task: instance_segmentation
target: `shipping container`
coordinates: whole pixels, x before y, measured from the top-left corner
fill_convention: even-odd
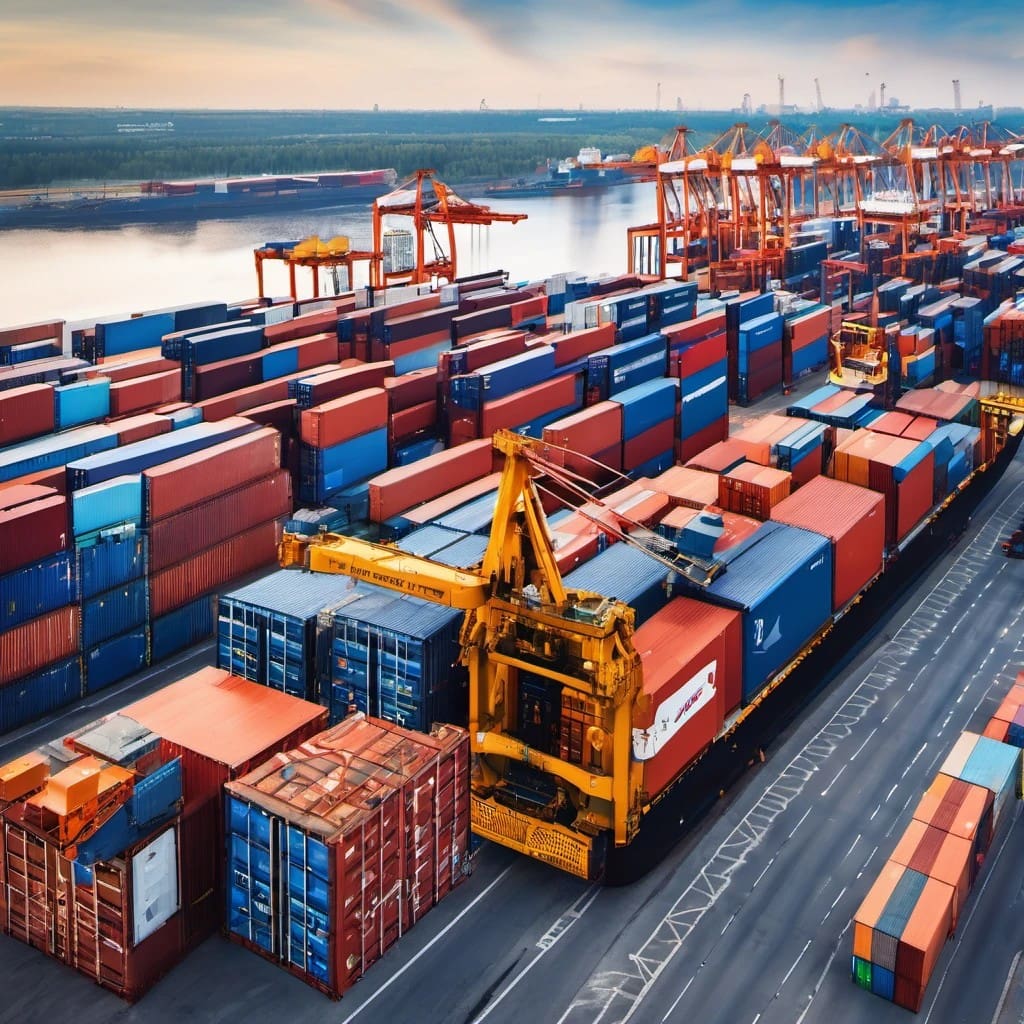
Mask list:
[[[722,508],[737,513],[750,515],[763,520],[770,518],[773,508],[789,496],[792,482],[791,472],[749,462],[745,462],[719,477],[719,490],[718,503]]]
[[[12,628],[0,634],[0,686],[6,686],[16,680],[34,673],[51,663],[65,659],[76,653],[79,647],[80,623],[80,610],[77,604],[56,609]]]
[[[84,650],[82,657],[85,694],[93,694],[140,671],[149,663],[149,632],[144,623],[103,641],[93,648]]]
[[[143,471],[146,522],[152,523],[188,508],[199,505],[218,495],[234,490],[249,482],[270,476],[281,467],[281,436],[271,428],[258,428],[240,437],[229,439],[183,458],[175,458]]]
[[[444,724],[421,736],[358,716],[227,785],[227,825],[230,877],[227,907],[228,936],[337,999],[407,930],[464,878],[469,850],[468,737],[464,731]],[[323,799],[327,777],[333,796]]]
[[[173,566],[150,575],[150,612],[153,617],[160,617],[254,570],[269,565],[275,561],[283,520],[267,522],[228,539],[212,549],[191,556]]]
[[[80,656],[76,655],[60,660],[6,685],[0,686],[0,734],[29,723],[73,702],[82,696],[82,672]]]
[[[110,399],[111,383],[108,378],[101,377],[55,388],[53,392],[55,429],[63,430],[89,423],[101,421],[110,415],[111,411]]]
[[[998,831],[1006,813],[1013,805],[1014,799],[1021,794],[1021,749],[1014,746],[998,742],[971,732],[964,731],[961,735],[940,768],[940,773],[986,789],[993,794],[993,830]]]
[[[955,932],[958,919],[966,904],[976,870],[974,862],[972,843],[964,837],[956,836],[937,828],[912,819],[899,841],[890,859],[894,863],[913,869],[953,887],[955,892],[952,910],[951,930]]]
[[[740,613],[680,596],[649,618],[633,635],[633,645],[643,664],[643,698],[633,710],[632,756],[643,764],[644,792],[651,801],[685,768],[709,746],[721,728],[726,714],[739,706],[742,696],[742,626]]]
[[[51,432],[55,428],[53,388],[50,384],[41,383],[0,391],[0,448]]]
[[[117,635],[145,624],[147,618],[148,588],[146,577],[142,577],[81,601],[81,643],[83,649],[89,649]]]
[[[191,647],[212,636],[215,632],[217,599],[215,595],[201,597],[168,614],[151,619],[150,629],[151,661],[155,663],[164,660],[173,654]]]
[[[388,398],[385,388],[369,388],[301,411],[300,426],[300,436],[302,441],[315,447],[324,448],[333,446],[388,425]]]
[[[320,448],[305,444],[301,446],[299,496],[302,501],[322,503],[336,493],[364,481],[386,469],[389,459],[387,426],[357,436],[327,448]]]
[[[320,612],[336,603],[343,595],[345,581],[331,575],[281,570],[245,587],[220,596],[217,623],[217,666],[238,676],[308,700],[317,701],[316,628]]]
[[[69,506],[72,532],[76,540],[105,529],[123,524],[131,524],[142,528],[142,481],[138,474],[114,478],[73,492],[70,496]]]
[[[640,550],[628,544],[615,543],[564,577],[564,582],[567,589],[586,591],[622,601],[634,609],[636,626],[641,626],[666,604],[665,583],[668,572],[666,567]]]
[[[744,611],[744,701],[750,702],[831,618],[832,588],[832,549],[827,537],[770,521],[744,543],[720,556],[728,569],[701,592],[703,600]]]
[[[61,551],[0,577],[0,633],[60,607],[73,603],[77,594],[74,557],[71,552]]]
[[[825,477],[816,477],[772,509],[772,519],[826,536],[831,540],[833,549],[833,588],[832,609],[837,612],[861,592],[882,570],[885,541],[884,496],[874,491]]]
[[[340,596],[334,608],[326,610],[320,624],[330,661],[322,680],[321,701],[328,706],[332,722],[340,721],[350,710],[363,711],[407,728],[428,731],[433,721],[466,721],[468,696],[465,670],[459,664],[459,633],[464,616],[461,611],[360,583]]]
[[[165,760],[181,757],[184,806],[181,827],[182,905],[186,946],[192,948],[214,932],[224,918],[224,827],[222,790],[224,783],[247,773],[279,752],[298,746],[326,727],[326,711],[314,705],[240,679],[213,668],[205,668],[122,709],[122,713],[160,737],[159,749]]]
[[[250,421],[237,417],[212,424],[202,423],[120,448],[73,461],[68,465],[69,487],[73,490],[126,474],[139,473],[166,462],[196,453],[217,444],[260,429]]]
[[[31,440],[0,450],[0,482],[15,479],[33,473],[65,466],[69,463],[103,451],[114,449],[118,443],[116,432],[107,426],[91,425]]]
[[[84,600],[143,576],[147,568],[148,545],[146,536],[129,527],[105,531],[76,548],[77,577],[79,586],[79,597]]]
[[[280,520],[288,516],[292,509],[291,477],[287,471],[280,470],[275,473],[215,496],[206,501],[152,523],[149,528],[149,573],[155,573],[211,548],[270,519]]]

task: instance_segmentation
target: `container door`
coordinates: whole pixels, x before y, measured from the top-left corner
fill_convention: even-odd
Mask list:
[[[294,826],[283,826],[284,839],[281,850],[281,868],[282,910],[281,931],[283,959],[325,984],[329,984],[330,917],[328,848],[324,843]]]
[[[278,820],[262,809],[234,797],[228,797],[227,816],[229,870],[227,900],[228,930],[273,955],[279,952],[277,926],[279,915],[275,880],[279,826]]]

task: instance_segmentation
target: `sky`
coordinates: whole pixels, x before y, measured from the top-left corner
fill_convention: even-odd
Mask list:
[[[754,105],[778,103],[778,75],[784,76],[786,103],[812,109],[817,77],[827,107],[865,106],[886,82],[886,97],[914,106],[952,106],[954,77],[960,80],[964,107],[1024,105],[1024,25],[1018,2],[948,3],[941,0],[763,0],[512,0],[163,0],[0,0],[0,106],[115,106],[151,108],[360,109],[477,109],[483,100],[491,109],[577,108],[603,109],[656,108],[674,109],[738,108],[748,92]]]

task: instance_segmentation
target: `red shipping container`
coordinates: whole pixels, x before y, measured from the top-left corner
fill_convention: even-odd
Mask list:
[[[785,328],[793,350],[798,350],[830,334],[830,324],[831,310],[827,307],[823,307],[817,310],[799,316],[786,322]]]
[[[664,420],[635,437],[622,442],[622,466],[624,471],[629,473],[651,460],[666,453],[672,453],[674,459],[675,425],[674,420]]]
[[[8,511],[39,500],[52,497],[58,493],[54,487],[35,483],[20,483],[16,481],[9,481],[0,486],[0,512]]]
[[[108,377],[114,384],[171,371],[180,372],[181,366],[178,361],[164,358],[160,355],[160,349],[156,348],[151,354],[145,355],[141,352],[135,352],[122,356],[105,358],[100,366],[86,372],[87,378]]]
[[[153,618],[163,615],[246,574],[269,565],[276,561],[278,544],[282,533],[281,520],[272,520],[231,538],[209,550],[193,556],[171,567],[150,576],[150,613]]]
[[[276,429],[264,428],[144,471],[143,479],[146,520],[150,523],[207,500],[215,495],[235,489],[243,483],[270,475],[281,465],[281,441]]]
[[[786,524],[815,532],[828,537],[833,546],[833,612],[842,608],[881,572],[886,530],[885,497],[877,492],[851,484],[818,476],[772,508],[772,519]]]
[[[543,429],[543,439],[551,448],[545,450],[545,458],[553,464],[573,468],[570,463],[581,462],[586,465],[586,460],[573,460],[573,452],[591,456],[620,444],[622,439],[622,407],[619,402],[603,401],[558,420]]]
[[[952,886],[933,878],[928,878],[899,940],[896,958],[896,976],[917,982],[922,989],[926,988],[943,947],[951,932],[953,905],[955,890]]]
[[[563,576],[578,566],[588,561],[599,553],[602,543],[612,543],[616,538],[608,537],[606,542],[601,539],[608,536],[596,524],[577,512],[565,518],[550,530],[552,539],[555,560],[559,570]]]
[[[60,466],[30,474],[0,482],[0,493],[15,486],[41,486],[47,488],[51,492],[62,494],[66,493],[67,478],[66,467]]]
[[[0,685],[6,685],[43,667],[71,656],[79,649],[80,627],[80,609],[78,605],[70,605],[47,613],[0,634]]]
[[[280,470],[272,475],[243,485],[176,514],[152,523],[149,529],[148,570],[153,573],[182,561],[227,539],[267,521],[290,515],[292,511],[292,480],[287,470]]]
[[[726,439],[729,434],[729,417],[726,415],[693,434],[680,438],[678,442],[678,454],[677,461],[688,465],[695,457],[715,444]]]
[[[906,429],[913,421],[914,417],[909,414],[896,411],[890,411],[884,413],[879,417],[871,422],[870,427],[873,432],[886,434],[890,436],[901,436]]]
[[[382,522],[411,508],[437,497],[441,494],[488,475],[491,471],[493,460],[492,442],[489,438],[475,441],[436,453],[410,465],[389,470],[369,481],[369,517],[371,521]]]
[[[414,370],[396,377],[386,377],[383,385],[388,393],[389,409],[392,414],[429,402],[437,403],[439,374],[436,367]]]
[[[193,371],[192,396],[195,401],[200,401],[252,386],[262,382],[262,361],[259,354],[244,355],[194,367]]]
[[[670,510],[670,499],[665,495],[640,482],[635,482],[601,499],[601,504],[589,503],[582,506],[580,511],[585,513],[594,521],[606,525],[612,530],[629,532],[637,526],[650,527],[657,522]]]
[[[571,364],[578,360],[615,345],[616,326],[611,322],[599,326],[575,331],[548,339],[555,351],[555,365],[559,367]]]
[[[542,317],[546,319],[548,310],[548,298],[546,294],[540,294],[535,296],[512,303],[510,309],[512,326],[514,327],[527,321]]]
[[[16,442],[52,432],[55,426],[54,409],[54,388],[51,384],[39,383],[0,391],[0,448]]]
[[[484,403],[480,419],[480,428],[483,436],[489,437],[500,428],[512,429],[557,410],[570,408],[577,404],[577,374],[567,374],[520,390],[512,395]]]
[[[697,373],[719,363],[723,363],[727,358],[727,337],[724,327],[717,332],[698,342],[689,344],[680,349],[670,348],[670,375],[685,380]]]
[[[392,413],[389,419],[389,435],[393,444],[422,430],[433,430],[437,425],[437,405],[435,401],[430,401]]]
[[[723,509],[764,520],[768,519],[774,506],[790,495],[791,483],[791,474],[786,471],[745,462],[719,477],[719,504]]]
[[[337,325],[340,314],[335,308],[301,315],[283,323],[269,325],[265,328],[264,336],[267,347],[302,338],[306,338],[325,333],[333,333],[336,337]]]
[[[204,422],[216,422],[231,416],[246,413],[251,409],[288,398],[288,385],[289,381],[329,372],[338,368],[333,364],[319,366],[309,370],[300,370],[288,375],[219,396],[194,403],[196,408],[202,409]]]
[[[122,713],[161,737],[160,751],[165,760],[181,757],[184,805],[181,826],[182,902],[186,945],[191,948],[216,931],[222,924],[224,913],[224,841],[223,786],[284,750],[295,748],[325,728],[328,714],[324,708],[213,668],[204,668],[122,709]]]
[[[643,688],[633,712],[632,758],[642,763],[646,800],[655,798],[710,745],[721,728],[726,714],[740,703],[742,687],[742,614],[684,597],[677,597],[637,629],[632,640],[643,666]]]
[[[972,844],[968,839],[953,835],[937,828],[912,819],[890,858],[894,862],[910,868],[953,887],[955,892],[952,908],[951,933],[955,932],[959,915],[966,903],[973,878],[972,865],[973,852]]]
[[[929,417],[919,416],[913,418],[911,422],[904,431],[902,436],[913,440],[926,440],[934,431],[938,426],[938,421]],[[872,423],[872,430],[874,426]]]
[[[724,307],[704,313],[685,323],[670,326],[663,331],[669,340],[669,345],[671,349],[701,341],[724,332],[726,328],[726,312]],[[723,344],[722,354],[719,358],[725,358],[724,343]]]
[[[336,333],[323,333],[308,337],[304,337],[274,345],[272,350],[277,351],[284,349],[296,349],[298,356],[298,368],[303,371],[314,367],[335,362],[337,358],[337,338]],[[266,355],[268,350],[264,349],[262,354]]]
[[[61,321],[42,322],[25,325],[19,325],[0,329],[0,346],[11,346],[30,343],[36,341],[56,340],[62,337],[66,321]]]
[[[387,344],[380,340],[372,340],[370,344],[370,357],[374,362],[388,359],[395,360],[407,355],[442,344],[450,345],[450,331],[448,327],[412,337],[397,340]]]
[[[383,387],[370,387],[301,411],[300,428],[300,439],[306,443],[321,448],[327,448],[373,430],[386,427],[388,416],[387,393]]]
[[[165,825],[129,847],[114,860],[94,863],[88,875],[81,874],[53,841],[44,839],[25,827],[25,806],[23,802],[8,809],[5,815],[10,864],[10,935],[70,966],[130,1003],[138,999],[182,958],[185,952],[182,928],[183,915],[178,910],[149,934],[136,938],[147,923],[141,907],[154,890],[147,861],[152,858],[178,881],[180,839],[177,820]]]
[[[108,421],[107,425],[116,432],[119,446],[143,440],[169,432],[172,428],[172,423],[168,418],[152,413],[144,413],[139,415],[132,416],[112,421]]]
[[[110,408],[111,416],[122,416],[152,409],[181,398],[181,374],[176,368],[159,373],[135,378],[112,384],[110,390]]]
[[[473,372],[483,366],[520,354],[526,350],[526,333],[519,331],[488,332],[467,344],[460,344],[456,351],[465,353],[466,366],[464,372]],[[450,352],[441,352],[438,360],[439,380],[446,380],[451,376],[449,365],[451,358]]]
[[[746,461],[746,449],[744,445],[730,439],[716,443],[685,463],[689,467],[715,473],[722,473],[727,472]]]
[[[67,544],[68,535],[67,502],[63,495],[56,494],[0,511],[0,574],[6,574],[65,548]]]
[[[383,388],[385,379],[394,374],[394,363],[390,361],[369,363],[358,363],[317,375],[305,374],[303,379],[312,381],[312,405],[318,405],[369,388]]]

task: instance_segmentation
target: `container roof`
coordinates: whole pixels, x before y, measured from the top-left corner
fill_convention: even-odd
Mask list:
[[[277,742],[324,715],[324,709],[311,703],[231,675],[223,670],[205,668],[122,709],[122,713],[169,741],[225,765],[238,766],[260,754]]]

